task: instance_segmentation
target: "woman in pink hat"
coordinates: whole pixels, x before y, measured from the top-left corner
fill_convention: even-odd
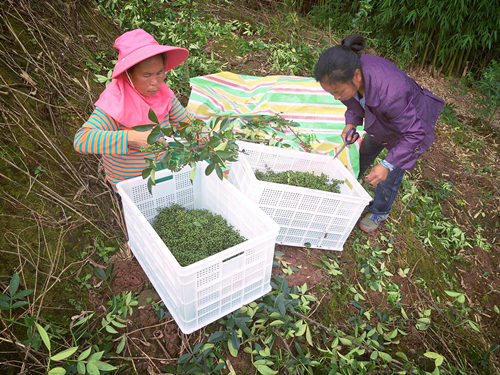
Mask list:
[[[114,46],[120,52],[112,76],[113,80],[101,94],[90,117],[77,132],[74,139],[74,147],[77,152],[83,153],[102,154],[106,178],[115,190],[117,183],[128,178],[139,176],[148,165],[145,159],[154,155],[139,149],[148,145],[147,138],[150,132],[137,132],[131,127],[152,123],[148,118],[149,109],[153,109],[163,128],[172,125],[178,127],[181,122],[190,122],[192,116],[180,103],[173,92],[164,81],[165,73],[182,63],[190,53],[183,48],[161,45],[148,33],[140,28],[125,33],[116,39]]]

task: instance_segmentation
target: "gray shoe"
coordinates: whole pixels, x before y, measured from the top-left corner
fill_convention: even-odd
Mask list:
[[[383,220],[380,216],[372,213],[367,213],[360,222],[359,225],[360,229],[365,232],[368,233],[375,231],[380,225]]]

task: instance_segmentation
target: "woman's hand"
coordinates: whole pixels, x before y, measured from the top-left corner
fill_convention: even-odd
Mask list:
[[[374,186],[383,181],[386,179],[389,173],[389,169],[380,164],[379,164],[375,166],[374,166],[370,172],[364,179],[365,181]]]
[[[129,130],[128,133],[128,145],[134,147],[140,148],[141,147],[146,147],[149,145],[147,141],[148,137],[150,134],[152,130],[150,130],[142,132],[133,130]],[[167,144],[166,140],[162,137],[160,137],[157,142],[161,143],[165,145]]]
[[[141,147],[147,147],[148,145],[147,139],[152,130],[150,130],[142,132],[133,130],[129,130],[128,133],[128,145],[134,147],[140,148]]]
[[[348,133],[351,128],[356,128],[356,126],[352,124],[346,124],[345,127],[342,132],[341,135],[344,142],[349,141],[351,140],[346,140],[347,133]],[[350,146],[350,144],[347,144],[348,149]]]

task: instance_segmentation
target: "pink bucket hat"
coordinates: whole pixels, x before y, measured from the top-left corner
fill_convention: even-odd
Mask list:
[[[165,72],[174,68],[186,60],[189,54],[189,50],[179,47],[161,45],[156,41],[152,35],[141,29],[136,29],[124,33],[115,40],[114,47],[119,51],[118,58],[113,71],[112,78],[115,78],[128,69],[138,63],[148,58],[162,53],[166,53]]]

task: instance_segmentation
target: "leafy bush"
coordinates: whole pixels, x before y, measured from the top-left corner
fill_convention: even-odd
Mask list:
[[[488,125],[492,123],[500,106],[500,63],[493,59],[490,64],[482,70],[480,79],[476,80],[472,74],[468,74],[466,80],[480,95],[476,98],[476,103],[479,107],[479,110],[475,110],[476,114],[485,119]]]
[[[267,169],[266,172],[258,171],[255,172],[256,178],[263,181],[286,184],[294,186],[303,187],[330,192],[339,193],[340,191],[339,187],[342,182],[341,180],[330,179],[326,174],[322,173],[318,176],[310,172],[291,171],[277,172]]]
[[[186,266],[245,241],[246,239],[237,232],[222,216],[212,214],[209,210],[200,209],[188,210],[178,205],[172,205],[161,210],[154,220],[153,227],[170,250],[181,266]]]
[[[380,48],[378,52],[395,59],[399,63],[406,63],[417,58],[421,64],[428,64],[448,75],[459,76],[467,69],[472,69],[476,73],[498,55],[498,31],[500,27],[499,7],[493,7],[489,0],[474,1],[470,0],[438,1],[416,0],[405,1],[387,0],[355,0],[351,2],[344,2],[340,0],[318,0],[311,13],[314,21],[324,26],[338,30],[344,33],[358,32],[368,37],[371,47]],[[397,55],[392,52],[393,47]]]

